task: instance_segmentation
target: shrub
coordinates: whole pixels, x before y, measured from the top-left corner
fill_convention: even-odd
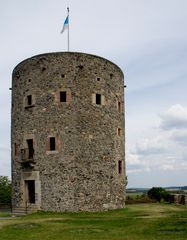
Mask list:
[[[161,202],[161,200],[168,201],[169,201],[170,197],[170,193],[165,190],[164,188],[160,187],[154,187],[150,189],[147,194],[148,194],[149,198],[154,199],[159,202]]]
[[[8,204],[8,206],[11,202],[11,183],[7,176],[0,176],[0,204]]]

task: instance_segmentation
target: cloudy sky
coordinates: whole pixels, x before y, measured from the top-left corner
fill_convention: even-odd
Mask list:
[[[117,64],[124,72],[126,84],[126,163],[129,187],[147,187],[158,186],[187,185],[187,59],[187,0],[71,0],[67,1],[57,0],[15,0],[0,0],[0,79],[1,83],[0,92],[0,107],[1,111],[0,122],[0,175],[10,175],[10,108],[11,94],[10,90],[12,70],[18,63],[26,58],[42,53],[67,50],[67,38],[66,33],[60,34],[66,15],[67,3],[70,8],[70,51],[84,52],[101,56],[110,60]]]

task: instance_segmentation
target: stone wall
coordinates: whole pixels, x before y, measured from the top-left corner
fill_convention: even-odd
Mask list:
[[[124,85],[123,74],[119,67],[107,60],[96,56],[80,53],[66,52],[62,53],[52,53],[35,56],[20,63],[13,71],[12,92],[12,167],[13,193],[13,207],[24,207],[28,198],[25,184],[28,180],[23,177],[29,171],[35,182],[35,195],[41,196],[35,203],[39,209],[54,211],[97,211],[124,207],[125,199],[125,140],[124,99]],[[55,143],[55,149],[50,149],[53,139]],[[38,172],[36,177],[32,172]],[[33,152],[28,149],[33,147]]]
[[[172,194],[170,198],[170,202],[174,203],[179,204],[187,205],[187,195],[185,194]]]

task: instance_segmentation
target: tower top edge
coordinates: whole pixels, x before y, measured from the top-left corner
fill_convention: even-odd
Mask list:
[[[92,54],[80,52],[69,52],[66,51],[62,52],[53,52],[45,53],[34,55],[30,57],[25,59],[17,64],[13,70],[13,74],[15,70],[16,72],[16,69],[24,63],[28,61],[33,59],[42,57],[47,56],[52,56],[67,55],[74,56],[72,55],[83,56],[89,56],[91,57],[100,59],[105,61],[108,62],[116,67],[121,73],[124,79],[124,74],[122,70],[118,65],[111,61],[107,59],[100,56],[99,56]]]

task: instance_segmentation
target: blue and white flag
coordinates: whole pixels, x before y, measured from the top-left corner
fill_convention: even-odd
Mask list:
[[[69,20],[69,16],[67,16],[64,22],[63,29],[61,31],[61,35],[67,28],[68,30]]]

